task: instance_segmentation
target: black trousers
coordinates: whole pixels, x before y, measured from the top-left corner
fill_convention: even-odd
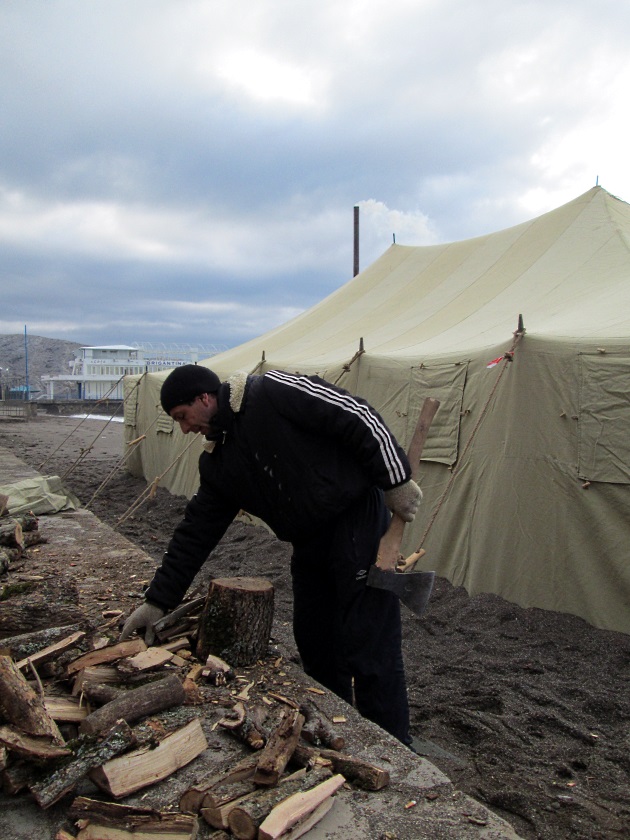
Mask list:
[[[358,709],[363,716],[373,721],[406,744],[410,744],[408,699],[401,646],[401,625],[399,600],[393,593],[366,586],[367,571],[376,558],[379,541],[389,522],[389,514],[383,502],[382,492],[376,488],[336,519],[326,531],[294,546],[291,568],[294,598],[294,635],[305,672]]]

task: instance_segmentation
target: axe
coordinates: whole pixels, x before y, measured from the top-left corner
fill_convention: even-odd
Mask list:
[[[367,579],[367,585],[393,592],[416,615],[421,616],[426,608],[432,589],[436,572],[412,572],[413,567],[419,558],[425,554],[423,548],[416,551],[405,560],[400,556],[400,547],[406,522],[394,512],[387,531],[381,539],[377,561],[370,568]],[[440,404],[438,400],[426,397],[409,447],[408,456],[411,465],[412,477],[416,481],[422,451],[431,423]]]

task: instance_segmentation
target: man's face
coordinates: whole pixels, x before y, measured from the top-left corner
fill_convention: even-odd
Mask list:
[[[190,403],[179,405],[172,409],[170,413],[171,418],[180,425],[181,431],[185,434],[191,432],[206,435],[210,434],[210,424],[217,411],[217,402],[215,394],[201,394]]]

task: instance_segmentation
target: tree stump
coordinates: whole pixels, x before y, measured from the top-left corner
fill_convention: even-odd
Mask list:
[[[266,655],[273,621],[274,591],[271,581],[261,578],[235,577],[231,578],[217,578],[211,581],[207,597],[200,618],[196,654],[204,663],[210,654],[220,657],[231,665],[242,666],[251,665]]]

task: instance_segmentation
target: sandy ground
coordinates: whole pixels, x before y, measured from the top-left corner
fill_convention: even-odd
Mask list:
[[[630,636],[598,630],[576,617],[534,609],[523,609],[491,594],[470,598],[464,590],[438,578],[428,612],[421,620],[404,611],[404,643],[413,731],[427,757],[462,789],[506,818],[524,838],[604,840],[630,837]],[[0,444],[44,474],[66,475],[66,483],[92,511],[152,556],[156,565],[187,502],[162,491],[122,524],[117,522],[144,489],[145,483],[119,471],[92,501],[93,494],[121,457],[122,425],[94,419],[86,421],[42,416],[28,422],[0,421]],[[205,575],[259,575],[271,578],[276,589],[275,633],[297,659],[291,640],[290,548],[262,529],[236,523],[230,529],[193,586],[205,591]],[[104,606],[132,610],[153,570],[147,566],[139,569],[122,568]]]

